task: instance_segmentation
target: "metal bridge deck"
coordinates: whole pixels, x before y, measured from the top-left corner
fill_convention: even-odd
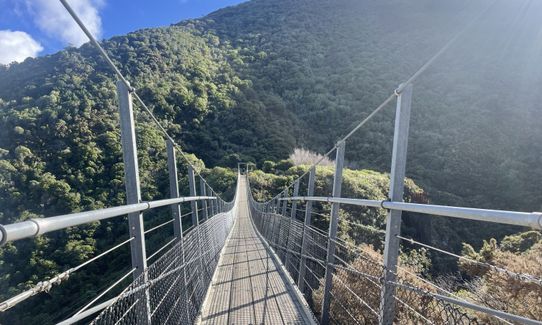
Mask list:
[[[314,323],[300,299],[287,279],[279,263],[269,249],[258,236],[250,218],[247,197],[245,178],[241,176],[238,193],[238,206],[236,222],[229,239],[226,244],[213,279],[206,301],[202,309],[200,324],[310,324]]]

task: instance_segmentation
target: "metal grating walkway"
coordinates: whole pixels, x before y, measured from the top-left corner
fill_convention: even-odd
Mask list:
[[[200,324],[314,324],[313,319],[307,306],[303,304],[289,281],[277,259],[257,234],[250,218],[247,200],[246,179],[241,176],[238,192],[238,206],[236,222],[229,239],[226,244],[213,279],[206,301],[202,309]]]

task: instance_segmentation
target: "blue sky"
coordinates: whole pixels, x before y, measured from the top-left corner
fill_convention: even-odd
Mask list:
[[[78,46],[86,42],[86,38],[65,11],[58,0],[0,0],[0,63],[5,64],[15,61],[20,62],[27,58],[53,53],[70,45]],[[83,20],[91,31],[100,38],[107,38],[143,28],[169,25],[185,19],[200,17],[218,9],[240,3],[247,0],[93,0],[67,0]]]

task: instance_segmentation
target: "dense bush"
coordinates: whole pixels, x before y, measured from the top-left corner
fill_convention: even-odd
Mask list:
[[[542,270],[540,266],[542,261],[542,236],[539,232],[532,231],[505,237],[499,245],[495,239],[484,241],[483,247],[477,252],[468,244],[464,244],[463,255],[469,259],[495,266],[492,267],[466,260],[459,260],[460,269],[467,275],[471,277],[466,289],[461,293],[464,297],[479,304],[525,317],[538,320],[542,319],[542,309],[539,304],[542,299]],[[496,320],[481,313],[476,314],[484,323],[501,323]]]
[[[383,235],[381,231],[385,228],[386,210],[372,208],[342,205],[339,229],[339,234],[343,239],[356,244],[367,244],[379,250],[383,249]],[[389,175],[369,170],[358,170],[344,169],[343,174],[342,197],[361,198],[375,200],[386,200],[389,187]],[[293,166],[278,175],[257,170],[249,174],[249,178],[255,199],[261,202],[269,200],[298,177],[307,172],[309,165]],[[316,172],[314,196],[330,196],[333,182],[334,166],[317,166]],[[312,216],[312,223],[322,229],[327,231],[329,221],[330,203],[313,202],[313,210],[316,214]],[[405,201],[410,202],[417,195],[423,194],[425,192],[411,180],[407,179],[405,183]],[[404,226],[407,235],[423,236],[423,226],[416,229],[409,229]],[[306,195],[308,176],[304,176],[300,184],[300,196]],[[404,217],[406,226],[412,217],[405,212]],[[297,208],[305,209],[302,201]]]

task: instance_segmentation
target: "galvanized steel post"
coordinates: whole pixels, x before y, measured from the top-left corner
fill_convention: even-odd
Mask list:
[[[275,245],[279,243],[279,238],[275,239],[275,233],[279,233],[275,231],[276,225],[276,220],[278,220],[279,229],[280,231],[280,223],[282,219],[282,217],[280,213],[281,207],[281,203],[283,204],[287,203],[284,201],[280,201],[280,198],[278,202],[277,212],[276,214],[272,220],[272,224],[271,229],[272,229],[271,236],[272,240],[271,241],[276,244]],[[279,199],[280,197],[284,198],[285,196],[284,192],[280,194],[279,195]]]
[[[298,277],[298,281],[297,281],[300,292],[302,293],[304,292],[305,282],[304,278],[306,272],[305,268],[306,262],[306,258],[304,257],[306,254],[308,244],[307,243],[307,232],[304,230],[311,225],[312,205],[312,201],[306,201],[306,206],[304,220],[304,224],[302,234],[301,255],[299,267]],[[315,165],[310,170],[309,175],[307,191],[307,196],[314,196],[315,172]]]
[[[271,212],[263,217],[263,229],[264,237],[269,238],[269,233],[271,229],[271,227],[272,221],[274,217],[273,212]],[[254,203],[255,202],[251,203],[254,204]]]
[[[283,203],[281,211],[281,215],[284,216],[286,216],[286,212],[287,206],[288,201],[286,199],[288,195],[287,190],[286,188],[283,193]]]
[[[331,299],[331,294],[335,256],[335,242],[337,235],[339,211],[340,207],[339,203],[333,203],[331,209],[331,213],[329,229],[329,237],[328,242],[326,264],[324,288],[324,293],[321,311],[321,324],[329,324],[329,311]],[[342,174],[344,165],[345,141],[340,141],[337,146],[335,166],[335,170],[332,197],[341,197],[342,181]]]
[[[297,200],[292,201],[290,216],[288,224],[287,233],[287,238],[286,247],[289,251],[290,249],[290,238],[292,233],[291,229],[294,218],[296,219],[297,201]],[[294,187],[292,196],[294,197],[298,196],[299,192],[299,188],[300,182],[298,179],[294,184]],[[286,253],[286,257],[285,262],[284,264],[286,268],[290,265],[288,263],[291,253],[287,251]]]
[[[171,198],[179,198],[179,189],[177,165],[175,147],[172,139],[167,139],[167,157],[169,177],[170,187],[170,194]],[[181,206],[180,204],[175,204],[171,206],[173,219],[174,235],[181,254],[181,259],[180,263],[176,260],[175,268],[184,265],[185,261],[185,256],[183,238],[183,234]],[[184,267],[182,272],[183,276],[182,283],[183,287],[179,288],[185,302],[188,303],[188,299],[186,290],[187,286],[187,280],[186,271]],[[187,320],[189,317],[187,309]]]
[[[397,202],[403,202],[404,180],[405,176],[409,129],[412,93],[412,85],[407,85],[399,95],[397,99],[395,123],[390,180],[389,200]],[[380,324],[392,325],[395,315],[395,301],[394,297],[396,288],[393,283],[396,279],[396,275],[400,241],[397,237],[400,233],[402,210],[388,210],[384,254],[384,280],[381,297],[379,316]]]
[[[203,250],[201,242],[201,237],[199,223],[199,218],[197,201],[193,201],[191,206],[192,210],[192,226],[195,227],[193,231],[197,232],[196,233],[198,246],[197,244],[198,257],[200,268],[199,270],[195,270],[195,272],[204,272],[206,269],[202,261]],[[189,188],[190,196],[196,196],[197,194],[196,190],[195,173],[193,168],[190,164],[188,167],[188,172]]]
[[[209,203],[210,217],[211,215],[211,217],[215,215],[214,202],[217,200],[211,200]],[[206,185],[207,191],[206,189],[206,194],[207,192],[209,196],[214,196],[212,188],[208,185]]]
[[[202,205],[203,219],[206,220],[208,219],[208,211],[207,200],[203,200],[202,203]],[[204,178],[200,178],[200,195],[202,196],[206,196],[207,191],[206,190],[206,185],[203,179]]]
[[[290,217],[293,221],[295,217],[296,219],[297,213],[296,215],[297,205],[298,200],[294,200],[293,202],[292,200],[292,205]],[[300,182],[298,179],[294,184],[293,197],[297,197],[299,193],[299,190]]]
[[[134,117],[133,113],[132,98],[130,90],[125,83],[119,80],[117,83],[117,91],[119,103],[120,115],[121,139],[124,167],[126,194],[126,198],[127,204],[133,204],[140,203],[141,199],[137,152]],[[130,242],[132,267],[135,268],[133,275],[134,280],[143,274],[147,267],[143,216],[141,212],[128,213],[129,230],[129,234],[134,239]],[[150,309],[148,292],[144,291],[141,298],[140,303],[144,305],[138,308],[143,314],[139,321],[142,324],[150,324]]]
[[[175,148],[173,143],[169,138],[167,141],[167,151],[168,167],[170,187],[170,198],[178,198],[179,196],[178,176],[177,171],[176,157]],[[181,212],[181,208],[180,204],[176,204],[171,206],[172,214],[174,221],[173,220],[174,231],[174,235],[177,240],[182,240],[182,227]]]
[[[129,88],[121,81],[117,81],[117,90],[119,102],[120,114],[121,138],[124,166],[125,177],[126,197],[127,204],[131,204],[140,203],[141,197],[137,153],[134,118],[133,113],[132,98]],[[131,254],[132,266],[136,269],[133,274],[134,280],[143,273],[147,266],[146,261],[145,241],[143,221],[141,212],[137,212],[128,214],[129,228],[130,236],[134,238],[131,242]]]
[[[286,217],[287,206],[288,202],[287,198],[289,194],[289,189],[285,189],[283,193],[283,198],[284,198],[281,212],[281,216],[279,218],[277,234],[277,240],[276,242],[278,246],[285,246],[282,240],[280,235],[282,227],[284,221],[284,217]],[[284,251],[284,255],[288,252]]]
[[[190,196],[196,196],[196,192],[195,175],[193,167],[189,165],[188,168],[189,193]],[[192,226],[198,226],[199,224],[198,209],[198,205],[196,201],[192,201],[191,203],[192,217]]]

